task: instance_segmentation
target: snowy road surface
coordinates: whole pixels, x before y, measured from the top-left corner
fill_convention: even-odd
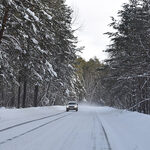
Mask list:
[[[96,107],[80,106],[78,112],[73,111],[65,112],[65,107],[49,107],[37,108],[19,109],[21,110],[14,109],[10,110],[6,109],[0,109],[0,150],[149,150],[150,146],[149,142],[150,136],[150,131],[148,130],[150,127],[150,117],[146,115],[113,109],[108,107]]]
[[[44,117],[39,119],[35,119],[32,121],[27,121],[23,123],[19,123],[16,125],[10,125],[10,127],[4,128],[0,130],[0,150],[110,150],[110,145],[109,145],[107,137],[103,127],[102,127],[100,119],[98,115],[97,116],[97,112],[84,109],[83,109],[78,112],[73,111],[67,112],[63,112],[56,115],[52,115]]]

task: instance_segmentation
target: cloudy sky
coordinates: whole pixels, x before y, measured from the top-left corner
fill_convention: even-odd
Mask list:
[[[87,60],[94,57],[95,56],[102,61],[103,60],[107,58],[107,54],[102,51],[105,50],[107,45],[109,44],[109,40],[107,36],[107,35],[102,34],[109,31],[111,31],[111,28],[107,25],[111,23],[111,16],[116,17],[117,15],[118,10],[120,10],[123,3],[128,2],[128,0],[66,0],[66,3],[71,6],[74,11],[73,17],[74,19],[74,25],[73,23],[74,28],[79,28],[76,33],[78,37],[79,42],[78,45],[81,46],[85,46],[85,49],[84,49],[82,54],[80,54],[83,58]]]

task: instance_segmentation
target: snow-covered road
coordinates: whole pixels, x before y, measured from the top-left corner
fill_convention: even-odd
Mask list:
[[[77,112],[73,111],[65,112],[65,107],[61,106],[57,106],[53,107],[44,107],[20,109],[10,109],[0,108],[0,150],[150,150],[150,141],[149,143],[150,136],[150,116],[142,114],[135,112],[130,112],[111,108],[107,107],[99,107],[79,106],[79,111]]]
[[[84,108],[77,112],[73,111],[67,112],[62,112],[56,115],[48,116],[38,119],[36,119],[28,121],[14,125],[10,125],[10,127],[4,128],[0,130],[0,150],[110,150],[110,146],[105,132],[103,128],[99,117],[95,111],[90,111],[88,108],[87,110]]]

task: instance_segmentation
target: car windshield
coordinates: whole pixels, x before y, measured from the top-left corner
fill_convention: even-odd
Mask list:
[[[77,103],[71,102],[67,104],[71,105],[75,105]]]

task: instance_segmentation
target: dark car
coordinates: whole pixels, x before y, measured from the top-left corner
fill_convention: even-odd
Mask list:
[[[67,105],[66,106],[66,111],[73,110],[79,111],[78,110],[78,105],[76,101],[69,101]]]

